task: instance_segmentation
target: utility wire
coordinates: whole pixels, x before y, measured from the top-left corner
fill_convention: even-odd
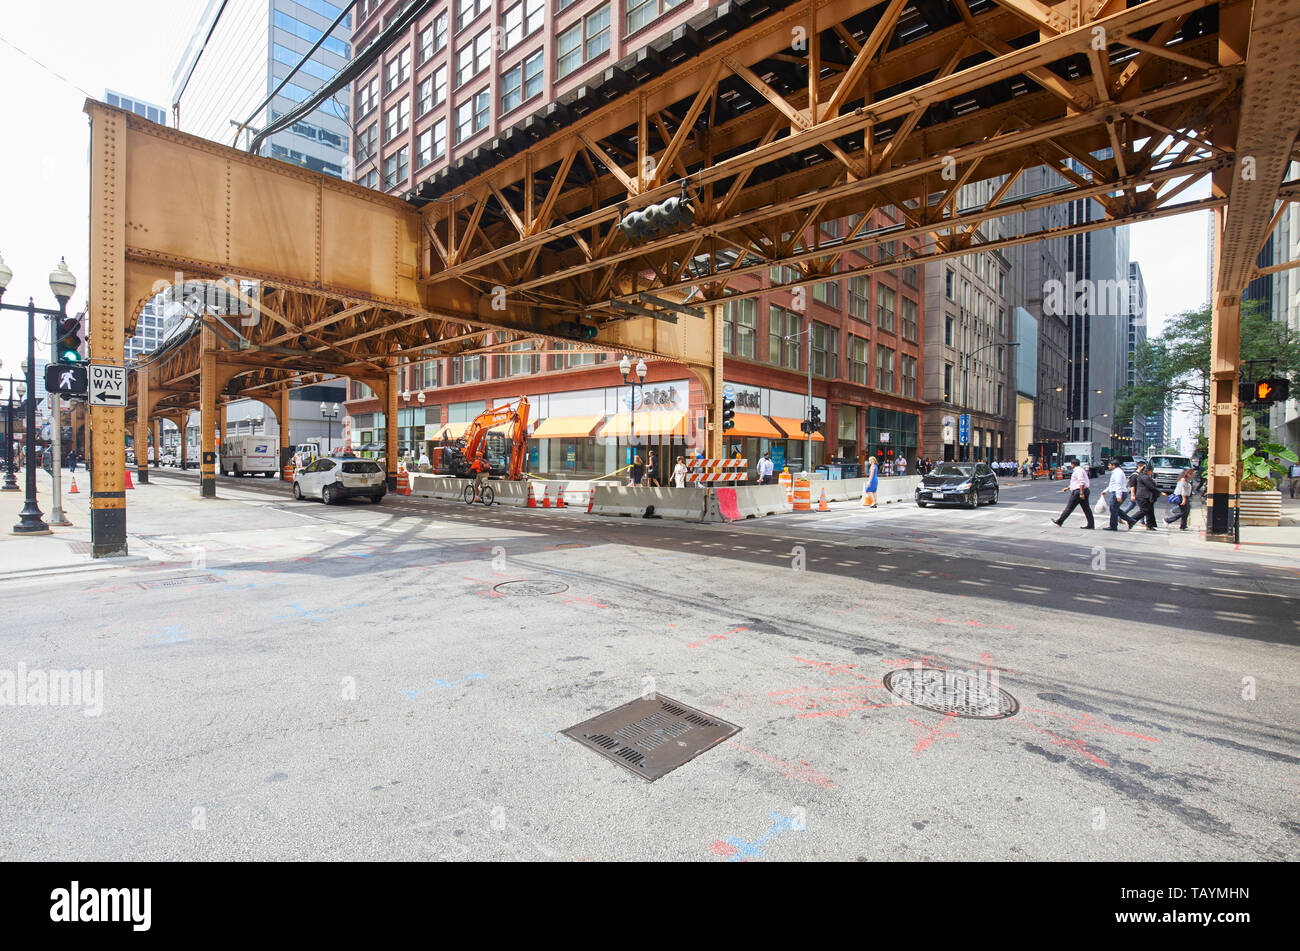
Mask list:
[[[13,44],[2,36],[0,36],[0,42],[11,48],[66,84],[81,92],[88,100],[97,98],[74,82],[70,80],[29,53]]]

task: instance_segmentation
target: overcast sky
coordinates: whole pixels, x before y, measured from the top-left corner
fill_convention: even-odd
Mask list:
[[[14,274],[4,302],[23,304],[30,294],[40,306],[55,306],[48,285],[48,273],[63,255],[79,283],[70,310],[84,308],[88,279],[88,123],[82,107],[86,97],[102,98],[107,88],[169,108],[171,74],[204,5],[203,0],[64,0],[58,3],[7,3],[0,24],[0,89],[5,90],[6,144],[0,152],[0,250]],[[1131,225],[1132,258],[1139,260],[1148,285],[1148,336],[1159,334],[1166,316],[1200,306],[1206,299],[1206,213]],[[25,319],[6,312],[0,316],[0,359],[6,376],[25,355]],[[1184,193],[1189,198],[1208,193],[1208,187]],[[38,339],[48,341],[46,327],[40,326]]]

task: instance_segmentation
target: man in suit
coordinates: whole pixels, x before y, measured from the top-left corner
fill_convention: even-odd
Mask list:
[[[1081,506],[1086,517],[1087,525],[1082,527],[1086,530],[1092,530],[1096,527],[1089,499],[1090,491],[1090,482],[1086,468],[1075,458],[1073,462],[1069,485],[1061,491],[1069,493],[1069,501],[1058,519],[1052,519],[1053,523],[1060,527],[1075,508]]]
[[[1154,506],[1161,493],[1153,478],[1153,467],[1149,464],[1138,471],[1135,478],[1134,487],[1135,498],[1139,509],[1139,518],[1145,521],[1145,526],[1148,531],[1156,531],[1157,527]]]

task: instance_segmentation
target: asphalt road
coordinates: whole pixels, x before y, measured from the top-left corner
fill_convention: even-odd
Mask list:
[[[219,501],[197,499],[195,475],[163,471],[128,496],[133,552],[156,556],[151,565],[0,583],[0,610],[9,621],[0,670],[102,670],[103,714],[87,717],[79,707],[1,706],[7,753],[0,768],[0,856],[11,859],[856,859],[1295,859],[1300,851],[1300,732],[1294,699],[1300,677],[1300,575],[1294,566],[1205,551],[1158,532],[1091,533],[1047,524],[1062,503],[1058,482],[1008,486],[999,505],[970,512],[896,505],[710,526],[394,498],[334,506],[292,501],[283,483],[221,479]],[[561,730],[653,690],[742,727],[739,733],[651,784],[568,738]],[[1016,715],[996,720],[958,718],[903,703],[882,686],[886,673],[918,667],[990,676],[1019,703]],[[519,597],[495,586],[515,579],[562,583],[562,593]]]

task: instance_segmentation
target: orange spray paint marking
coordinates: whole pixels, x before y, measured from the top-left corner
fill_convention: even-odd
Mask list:
[[[912,750],[914,754],[918,755],[938,740],[944,738],[959,738],[958,733],[940,732],[949,721],[955,718],[957,714],[945,714],[940,722],[926,733],[924,724],[913,718],[908,719],[916,730],[918,739]]]

